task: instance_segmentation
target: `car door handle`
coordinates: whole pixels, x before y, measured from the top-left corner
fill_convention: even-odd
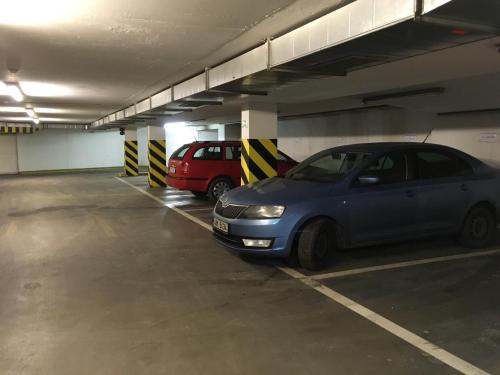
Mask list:
[[[461,188],[461,190],[465,192],[466,191],[468,191],[468,187],[467,184],[462,184],[460,188]]]
[[[412,190],[410,190],[406,191],[406,193],[407,197],[412,198],[416,196],[416,191]]]

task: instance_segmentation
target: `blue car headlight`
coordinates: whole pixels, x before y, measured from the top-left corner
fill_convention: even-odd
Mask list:
[[[265,219],[280,218],[283,214],[285,210],[285,206],[276,206],[250,206],[244,210],[240,216],[240,218],[251,219]]]

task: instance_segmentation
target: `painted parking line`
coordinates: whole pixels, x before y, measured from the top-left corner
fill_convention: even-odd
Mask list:
[[[460,372],[464,374],[486,374],[488,373],[423,338],[367,308],[352,300],[311,278],[305,277],[301,273],[286,267],[277,267],[282,271],[292,277],[302,282],[306,285],[350,310],[410,344]]]
[[[114,177],[118,180],[126,184],[161,204],[162,205],[176,212],[190,220],[194,222],[208,230],[212,231],[212,226],[206,223],[192,215],[179,209],[173,205],[165,203],[163,200],[157,197],[143,189],[134,185],[131,183],[119,177]]]
[[[297,280],[364,318],[388,332],[447,365],[464,374],[486,374],[488,373],[438,346],[398,325],[373,311],[326,286],[322,284],[317,280],[289,267],[276,266],[280,271]],[[141,188],[137,187],[130,183],[118,177],[114,177],[120,181],[158,202],[164,206],[169,208],[206,229],[212,232],[212,227],[208,224],[189,214],[175,207],[168,204]]]
[[[381,265],[377,266],[373,266],[347,270],[315,275],[311,275],[310,278],[317,280],[329,279],[372,272],[403,268],[421,265],[457,260],[494,255],[500,254],[500,249],[495,249],[493,250],[472,252],[447,256],[429,258]]]
[[[209,211],[213,210],[213,207],[206,207],[202,208],[198,208],[188,209],[183,209],[184,212],[190,212],[205,211]]]

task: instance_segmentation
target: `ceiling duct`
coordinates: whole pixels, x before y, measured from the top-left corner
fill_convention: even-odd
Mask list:
[[[262,96],[273,90],[302,82],[330,76],[343,76],[355,71],[494,37],[500,35],[500,0],[495,0],[356,0],[328,14],[274,39],[269,39],[263,45],[225,62],[161,92],[151,98],[152,110],[167,103],[171,110],[197,107],[176,102],[193,98],[208,99],[216,95],[237,95],[257,93]],[[127,117],[133,118],[133,106],[125,111]],[[92,126],[104,125],[104,121],[99,119]]]

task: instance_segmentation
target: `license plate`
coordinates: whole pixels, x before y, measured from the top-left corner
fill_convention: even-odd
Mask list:
[[[169,173],[174,174],[176,173],[176,167],[171,166],[169,169]]]
[[[216,218],[214,218],[213,221],[213,227],[217,229],[226,234],[228,234],[228,224]]]

